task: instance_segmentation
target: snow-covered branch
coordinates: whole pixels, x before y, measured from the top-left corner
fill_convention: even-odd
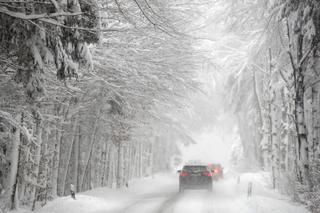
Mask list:
[[[83,14],[82,12],[72,12],[74,13],[66,12],[62,12],[52,13],[46,14],[48,13],[38,14],[32,14],[28,15],[24,13],[11,11],[4,7],[0,7],[0,13],[5,14],[12,17],[25,20],[33,20],[49,18],[54,18],[64,16],[79,16]]]

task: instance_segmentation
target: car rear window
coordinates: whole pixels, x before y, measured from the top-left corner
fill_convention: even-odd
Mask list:
[[[196,172],[207,171],[207,167],[205,166],[185,166],[184,165],[183,170],[191,172]]]
[[[210,164],[209,167],[212,168],[221,168],[221,165],[219,164]]]

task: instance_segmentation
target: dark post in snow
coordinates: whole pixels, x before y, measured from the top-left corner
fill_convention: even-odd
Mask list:
[[[70,193],[72,198],[75,199],[76,199],[75,196],[75,186],[72,184],[70,184]]]
[[[248,198],[252,196],[252,186],[253,186],[252,182],[250,182],[248,183],[248,187],[247,196]]]

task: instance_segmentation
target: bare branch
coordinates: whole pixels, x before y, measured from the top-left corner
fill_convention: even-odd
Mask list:
[[[306,60],[310,53],[316,49],[317,45],[315,45],[307,51],[303,56],[300,61],[298,67],[301,67],[305,60]]]
[[[91,33],[100,32],[122,32],[126,30],[122,29],[98,29],[92,28],[76,27],[68,26],[60,23],[55,20],[51,19],[47,19],[43,18],[38,20],[40,20],[40,21],[50,24],[58,26],[65,28],[71,29],[75,29],[84,31],[93,32]]]
[[[297,71],[297,67],[294,62],[293,56],[291,52],[292,43],[289,29],[289,24],[287,19],[286,22],[286,27],[287,33],[289,44],[289,48],[287,52],[289,56],[292,67],[295,73],[296,69]]]
[[[2,7],[0,7],[0,13],[2,13],[15,18],[26,20],[32,20],[46,18],[50,18],[64,16],[76,16],[84,14],[81,12],[76,12],[72,13],[66,12],[60,12],[48,14],[47,13],[39,14],[26,15],[26,14],[20,12],[16,12],[10,11]]]

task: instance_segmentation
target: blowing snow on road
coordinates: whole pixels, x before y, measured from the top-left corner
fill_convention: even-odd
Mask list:
[[[217,182],[213,185],[213,192],[197,190],[187,190],[182,193],[178,193],[178,180],[176,174],[160,174],[140,180],[132,181],[130,188],[123,188],[119,190],[113,190],[106,188],[101,188],[79,194],[76,201],[69,197],[65,197],[59,198],[50,203],[44,208],[36,212],[39,213],[134,213],[310,213],[302,206],[292,202],[286,197],[271,189],[266,184],[265,178],[267,178],[265,173],[247,173],[240,176],[240,184],[236,175],[227,175],[225,179]],[[247,197],[247,186],[250,181],[253,185],[253,190],[252,197]]]

